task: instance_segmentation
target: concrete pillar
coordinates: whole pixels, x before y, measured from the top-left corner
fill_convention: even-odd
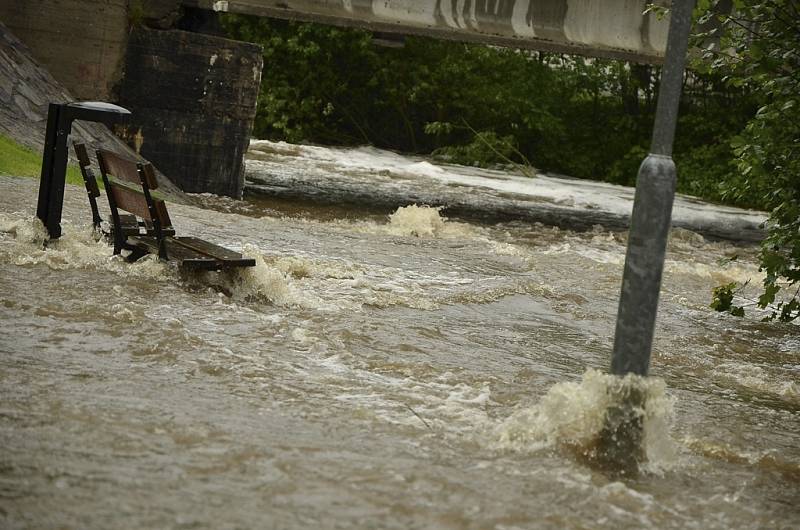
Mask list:
[[[119,103],[132,111],[132,120],[123,130],[118,130],[139,153],[152,162],[185,192],[207,192],[241,198],[244,177],[243,156],[248,146],[256,108],[263,62],[261,46],[202,34],[173,30],[152,30],[140,27],[131,32],[125,64],[125,76],[119,90]]]

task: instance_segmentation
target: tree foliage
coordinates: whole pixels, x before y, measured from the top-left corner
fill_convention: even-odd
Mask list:
[[[483,166],[531,164],[546,171],[631,185],[649,146],[660,72],[653,66],[408,37],[401,49],[374,46],[369,32],[303,23],[225,15],[223,22],[231,37],[263,44],[265,64],[254,135],[265,138],[328,144],[368,144],[405,152],[428,153],[450,162]],[[696,12],[698,32],[694,45],[695,53],[685,80],[674,153],[679,173],[678,190],[712,201],[770,210],[769,235],[760,254],[766,279],[760,305],[774,308],[773,316],[788,321],[800,315],[800,303],[785,290],[800,282],[800,193],[798,183],[798,129],[800,122],[798,59],[800,14],[797,0],[735,0],[732,13],[720,15],[723,0],[699,0]]]
[[[718,15],[718,1],[701,1],[700,9],[706,11],[700,22],[718,20],[717,28],[700,37],[718,39],[718,44],[706,45],[700,66],[720,76],[728,86],[745,92],[757,103],[757,111],[740,132],[731,139],[737,171],[735,178],[726,183],[722,197],[737,201],[746,200],[769,210],[768,235],[761,248],[761,268],[766,274],[763,293],[757,304],[763,309],[771,308],[768,318],[789,321],[800,317],[800,303],[797,290],[779,299],[778,294],[781,289],[791,289],[800,282],[800,3],[792,0],[737,1],[731,14]]]
[[[622,62],[507,49],[410,37],[402,48],[375,47],[369,32],[310,24],[226,15],[223,21],[231,37],[263,44],[265,64],[255,132],[256,137],[322,143],[347,144],[365,143],[406,152],[429,153],[455,163],[489,166],[497,164],[531,164],[546,171],[631,185],[650,140],[659,72],[659,68]],[[721,183],[732,174],[730,138],[739,132],[752,112],[743,101],[731,109],[731,97],[720,80],[695,75],[688,81],[685,106],[702,112],[685,111],[680,118],[676,160],[683,171],[678,190],[718,201],[722,199]]]

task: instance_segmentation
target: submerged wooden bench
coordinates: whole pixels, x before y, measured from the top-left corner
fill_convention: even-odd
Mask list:
[[[120,254],[122,250],[130,251],[129,260],[134,261],[148,254],[155,254],[162,260],[177,262],[180,267],[189,269],[214,270],[255,266],[255,259],[244,257],[239,253],[195,237],[176,237],[164,200],[157,190],[158,185],[152,164],[141,163],[127,159],[107,150],[98,150],[96,153],[111,212],[112,234],[115,254]],[[94,183],[94,188],[88,183],[86,173],[84,177],[91,203],[99,194],[99,190],[95,194],[96,183],[89,170],[89,175]],[[82,171],[89,166],[88,156],[85,157],[86,167],[81,159],[80,148],[76,147]],[[93,222],[99,220],[99,213],[95,218],[96,202],[93,208]]]

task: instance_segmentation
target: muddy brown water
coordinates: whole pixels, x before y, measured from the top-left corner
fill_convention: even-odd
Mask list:
[[[708,241],[688,231],[674,231],[669,247],[645,418],[647,462],[637,478],[620,479],[588,466],[574,451],[599,430],[607,401],[609,355],[625,246],[625,235],[599,229],[578,233],[526,223],[483,225],[460,222],[430,208],[408,207],[391,214],[271,202],[239,203],[203,196],[205,207],[173,206],[170,211],[179,232],[203,237],[257,257],[258,267],[240,274],[189,277],[153,260],[125,264],[87,230],[88,211],[82,189],[68,187],[65,205],[65,237],[43,250],[41,228],[32,220],[37,186],[32,180],[0,176],[0,525],[4,528],[496,528],[797,528],[800,523],[800,333],[798,327],[718,314],[708,308],[710,289],[721,282],[759,280],[754,248]]]

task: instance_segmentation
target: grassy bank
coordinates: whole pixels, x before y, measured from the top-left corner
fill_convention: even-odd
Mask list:
[[[0,134],[0,175],[18,176],[39,178],[41,173],[41,164],[42,154],[18,143],[14,140],[4,135]],[[67,183],[83,186],[83,180],[78,167],[70,164],[67,169]]]

